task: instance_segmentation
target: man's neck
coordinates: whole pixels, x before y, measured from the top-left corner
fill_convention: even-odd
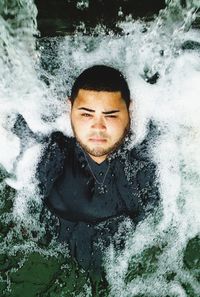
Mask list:
[[[108,155],[101,156],[99,157],[93,156],[89,154],[88,154],[92,160],[93,160],[97,163],[99,164],[103,162],[105,159],[106,161],[106,159]]]

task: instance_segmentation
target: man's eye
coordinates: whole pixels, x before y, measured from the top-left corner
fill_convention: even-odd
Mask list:
[[[105,117],[112,118],[117,118],[117,116],[115,115],[108,115]]]
[[[91,117],[93,115],[86,113],[82,113],[81,116],[86,117]]]

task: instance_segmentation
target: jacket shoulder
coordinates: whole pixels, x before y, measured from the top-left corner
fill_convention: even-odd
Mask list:
[[[67,155],[67,152],[73,144],[73,138],[67,137],[61,132],[57,131],[51,134],[50,136],[43,139],[43,146],[42,150],[36,170],[36,178],[38,182],[40,193],[44,196],[48,195],[55,181],[62,172],[64,167],[64,162]]]
[[[153,160],[150,147],[146,141],[136,147],[132,149],[129,153],[129,158],[131,165],[131,167],[136,168],[136,174],[135,176],[137,181],[139,193],[139,198],[141,206],[140,215],[141,213],[141,218],[145,217],[149,213],[153,212],[153,211],[160,203],[160,185],[159,170],[157,164]]]

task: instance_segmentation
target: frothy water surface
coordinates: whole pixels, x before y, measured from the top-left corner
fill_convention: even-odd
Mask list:
[[[129,83],[134,104],[132,112],[132,129],[134,133],[133,146],[145,138],[149,120],[153,121],[159,132],[159,136],[152,143],[152,157],[158,165],[162,200],[160,210],[139,224],[135,230],[129,222],[123,222],[127,232],[126,248],[121,253],[111,246],[107,252],[105,263],[110,291],[109,296],[134,296],[171,297],[200,296],[200,260],[199,253],[200,241],[199,237],[200,227],[200,158],[198,149],[200,144],[200,103],[199,99],[200,89],[200,57],[199,46],[190,50],[191,41],[198,45],[200,38],[199,30],[190,29],[199,1],[186,1],[186,8],[182,7],[178,1],[168,1],[168,7],[164,10],[152,21],[147,23],[130,19],[118,25],[124,30],[122,35],[105,34],[103,28],[95,28],[93,37],[79,33],[61,38],[45,38],[38,41],[33,37],[37,33],[36,20],[36,8],[31,0],[12,0],[9,5],[4,0],[0,7],[2,16],[0,20],[0,110],[1,114],[0,123],[1,142],[0,159],[2,180],[1,185],[1,225],[2,233],[0,254],[3,267],[0,280],[4,287],[4,296],[14,296],[16,275],[24,267],[27,256],[37,254],[59,260],[67,250],[54,242],[48,247],[37,242],[44,236],[44,226],[38,222],[42,205],[37,190],[37,182],[34,178],[35,169],[42,147],[33,137],[25,137],[21,138],[12,132],[17,114],[23,115],[31,130],[39,135],[46,135],[55,130],[59,130],[68,135],[72,134],[69,121],[69,111],[66,102],[73,80],[82,70],[94,64],[107,64],[118,68],[123,71]],[[14,256],[18,256],[14,262],[5,267],[5,256],[10,261]],[[86,285],[82,296],[90,295],[90,288]],[[66,291],[63,286],[61,277],[60,289],[63,295]],[[63,264],[62,268],[64,274],[70,268]],[[79,294],[74,290],[75,297]]]

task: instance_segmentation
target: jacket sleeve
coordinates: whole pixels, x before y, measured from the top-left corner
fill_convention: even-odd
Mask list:
[[[160,203],[160,190],[159,173],[157,165],[153,162],[150,156],[149,146],[149,142],[146,140],[138,146],[134,148],[130,151],[129,158],[130,156],[132,166],[136,168],[136,181],[138,192],[138,211],[136,219],[136,223],[142,220],[151,213],[153,213],[158,207]]]
[[[38,181],[39,192],[44,198],[48,196],[52,188],[54,183],[61,173],[62,173],[64,165],[66,143],[64,135],[60,132],[53,132],[47,140],[44,146],[42,154],[36,168],[36,178]]]
[[[143,168],[137,172],[137,180],[139,193],[138,198],[139,196],[139,208],[137,220],[138,222],[142,220],[151,213],[153,213],[158,207],[160,203],[159,179],[157,168],[155,164],[151,162],[143,162]]]
[[[15,122],[11,130],[15,134],[20,138],[20,143],[21,147],[20,151],[20,155],[24,155],[22,154],[33,141],[43,144],[42,155],[41,153],[40,159],[36,167],[36,177],[38,184],[40,194],[44,197],[48,196],[53,185],[57,177],[61,174],[63,167],[64,159],[66,148],[66,137],[60,132],[54,132],[49,136],[47,137],[39,134],[35,134],[29,127],[27,123],[21,114],[18,114]]]

